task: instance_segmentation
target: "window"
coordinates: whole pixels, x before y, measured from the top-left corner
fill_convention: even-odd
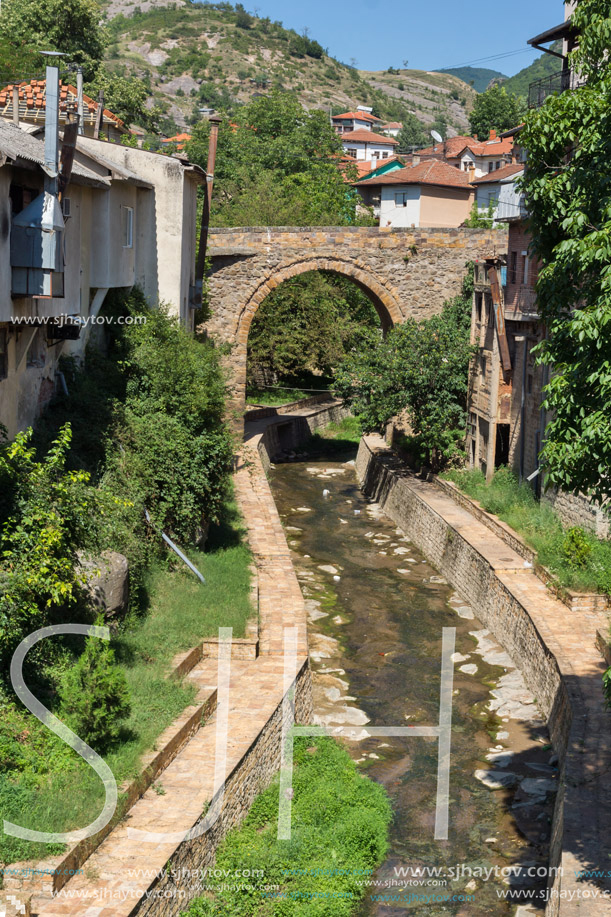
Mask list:
[[[0,329],[0,380],[6,378],[8,371],[7,337],[7,333],[6,329]]]
[[[395,202],[395,206],[400,207],[406,207],[408,200],[408,196],[407,192],[399,192],[394,194]]]
[[[493,171],[494,167],[494,163],[490,162],[488,164],[488,171],[489,173]]]
[[[382,154],[382,158],[385,159],[389,157],[389,153],[387,152],[383,152]]]
[[[482,317],[482,311],[483,293],[476,293],[476,307],[477,321],[481,323]]]
[[[522,282],[524,286],[528,286],[529,282],[529,258],[527,252],[522,252],[523,260],[523,275]]]
[[[487,358],[482,353],[481,358],[481,373],[482,377],[485,377],[486,373],[487,365]]]
[[[69,218],[71,215],[71,199],[68,197],[62,197],[61,205],[62,207],[62,212],[65,219]]]
[[[509,283],[515,284],[517,281],[517,252],[512,250],[510,258]]]
[[[352,158],[356,158],[357,153],[357,149],[355,148],[349,148],[345,150],[346,155]]]
[[[133,207],[122,206],[121,209],[122,231],[122,240],[123,248],[133,248]]]

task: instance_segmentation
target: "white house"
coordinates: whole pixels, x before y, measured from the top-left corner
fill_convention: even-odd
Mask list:
[[[350,132],[361,129],[372,130],[375,126],[379,127],[382,123],[381,119],[373,115],[371,108],[364,106],[359,106],[356,111],[349,111],[332,117],[332,124],[336,131],[341,134]]]
[[[511,185],[511,192],[507,191],[504,195],[504,205],[508,205],[513,197],[514,181],[524,173],[524,164],[514,163],[502,167],[472,181],[476,191],[476,200],[479,210],[482,215],[486,214],[492,204],[494,221],[499,217],[499,201],[505,185]]]
[[[354,185],[366,206],[372,206],[381,227],[458,227],[468,218],[474,195],[474,190],[467,175],[449,164],[438,160],[427,160],[421,163],[359,180]]]
[[[109,289],[140,284],[152,306],[164,299],[186,324],[192,323],[190,300],[194,279],[197,186],[205,181],[205,172],[184,160],[84,137],[78,138],[71,175],[61,201],[45,188],[45,147],[42,139],[0,118],[0,420],[10,436],[30,425],[57,388],[57,359],[68,352],[80,359]],[[70,316],[70,327],[58,324],[62,316]]]
[[[481,177],[501,168],[513,161],[513,138],[509,136],[497,136],[496,131],[491,130],[489,137],[486,141],[481,141],[476,137],[457,136],[417,152],[422,159],[427,157],[441,159],[471,176],[472,179]]]
[[[391,158],[398,143],[394,138],[378,134],[371,130],[361,129],[342,134],[342,143],[345,155],[359,161],[364,161],[376,163],[380,160]]]

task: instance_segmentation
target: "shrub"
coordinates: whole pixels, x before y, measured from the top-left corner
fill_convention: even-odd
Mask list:
[[[566,559],[570,566],[575,567],[584,567],[591,553],[592,549],[584,531],[580,526],[573,526],[566,531],[563,543],[563,552]]]
[[[129,693],[125,676],[121,668],[114,664],[114,653],[104,641],[96,637],[87,637],[84,651],[75,664],[65,672],[60,683],[59,692],[61,700],[60,715],[79,737],[98,750],[104,750],[119,736],[121,721],[127,718],[130,712]]]

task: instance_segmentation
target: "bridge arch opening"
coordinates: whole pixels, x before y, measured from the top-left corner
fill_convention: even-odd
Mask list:
[[[317,261],[308,260],[283,266],[266,279],[252,296],[241,317],[238,340],[246,344],[246,399],[250,403],[278,402],[296,400],[298,392],[309,393],[332,388],[334,372],[347,350],[359,345],[365,335],[385,333],[401,316],[392,297],[379,281],[357,265],[321,259]]]

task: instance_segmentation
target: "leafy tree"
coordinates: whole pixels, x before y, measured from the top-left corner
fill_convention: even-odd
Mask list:
[[[572,17],[580,38],[579,50],[573,54],[572,66],[588,81],[582,87],[549,98],[539,110],[531,112],[521,138],[528,151],[528,167],[523,182],[529,213],[533,248],[542,263],[537,285],[538,308],[549,333],[539,352],[541,360],[552,367],[552,377],[545,391],[545,407],[550,413],[541,457],[550,483],[573,493],[586,492],[602,502],[611,496],[611,308],[611,194],[609,182],[609,137],[611,133],[611,68],[608,51],[611,46],[611,16],[608,0],[593,0],[578,5]]]
[[[145,105],[151,94],[145,82],[134,75],[126,77],[111,73],[104,67],[100,67],[93,81],[86,86],[84,90],[96,99],[101,88],[104,93],[104,103],[106,107],[124,121],[127,126],[134,123],[149,130],[154,130],[157,126],[161,113],[158,108],[150,109]]]
[[[338,371],[335,387],[350,404],[366,430],[383,430],[390,419],[404,411],[408,412],[410,423],[422,461],[437,470],[460,454],[465,431],[469,360],[473,351],[470,341],[471,298],[472,282],[469,277],[464,283],[463,294],[446,303],[441,314],[420,322],[413,319],[394,327],[384,339],[370,332],[366,345],[351,351]]]
[[[338,168],[338,160],[342,152],[341,140],[331,127],[325,111],[305,111],[293,94],[275,91],[240,108],[231,119],[225,119],[220,127],[212,212],[213,224],[219,226],[244,225],[331,225],[354,223],[356,217],[356,194],[344,180]],[[199,122],[187,150],[192,159],[205,167],[207,160],[209,122]]]
[[[75,664],[64,673],[59,689],[61,703],[60,716],[80,738],[102,752],[119,737],[121,722],[127,718],[130,712],[129,690],[123,670],[114,663],[114,653],[106,642],[96,637],[87,637],[84,651]],[[103,619],[96,623],[103,624]]]
[[[502,132],[517,126],[525,119],[525,106],[521,97],[509,94],[503,86],[495,85],[476,97],[474,105],[470,115],[470,127],[472,134],[477,134],[481,140],[487,139],[491,129]]]
[[[436,131],[440,134],[443,139],[447,139],[448,125],[447,119],[445,115],[439,114],[433,123],[431,129]]]
[[[83,66],[86,79],[92,79],[104,55],[105,41],[104,31],[99,24],[100,12],[95,0],[4,0],[0,7],[0,36],[18,47],[23,44],[39,50],[54,50],[66,53],[66,63],[77,63]]]
[[[491,228],[494,223],[494,217],[495,205],[491,200],[485,212],[480,211],[478,204],[474,201],[471,209],[469,218],[464,222],[464,226],[468,228]]]
[[[42,461],[37,460],[35,450],[30,444],[31,432],[18,433],[13,443],[5,443],[0,451],[0,593],[0,658],[4,663],[19,641],[33,630],[57,620],[80,600],[83,578],[79,573],[77,550],[97,544],[98,521],[105,508],[101,496],[90,486],[88,473],[66,470],[66,461],[71,439],[71,431],[68,423],[60,431]]]
[[[249,337],[248,365],[249,379],[256,380],[293,377],[302,372],[316,373],[328,378],[343,358],[346,350],[357,345],[363,328],[379,328],[379,318],[370,300],[351,281],[327,272],[312,272],[288,280],[270,294],[259,309],[251,326]]]
[[[424,147],[428,143],[428,138],[424,127],[415,115],[410,114],[403,117],[403,126],[396,138],[398,140],[401,149],[408,149],[413,147],[420,148]]]
[[[43,57],[31,46],[32,42],[20,41],[13,41],[5,34],[0,33],[0,82],[4,83],[17,82],[27,78],[40,78],[44,76],[45,68]]]
[[[243,4],[239,3],[236,6],[236,19],[235,23],[237,28],[248,30],[253,26],[254,19],[244,8]]]

